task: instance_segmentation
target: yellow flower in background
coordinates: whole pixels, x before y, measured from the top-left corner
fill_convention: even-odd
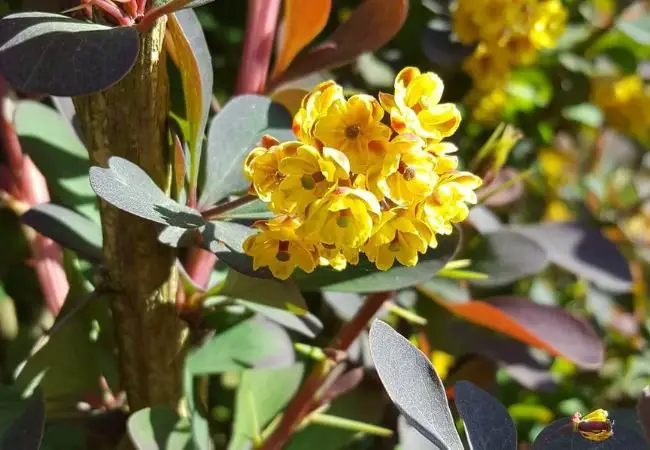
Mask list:
[[[491,90],[485,91],[478,89],[472,89],[467,96],[465,101],[472,109],[472,117],[476,122],[488,125],[496,124],[499,122],[507,101],[507,95],[504,88],[501,86]]]
[[[297,114],[294,116],[292,129],[294,133],[300,141],[313,145],[318,144],[313,135],[313,127],[316,121],[321,115],[326,113],[330,106],[336,101],[344,100],[343,90],[341,86],[331,80],[318,84],[309,94],[304,97],[301,107]]]
[[[280,161],[278,169],[284,178],[280,183],[273,195],[271,205],[276,212],[292,214],[303,216],[308,205],[328,194],[331,190],[335,189],[339,180],[345,180],[349,179],[350,169],[349,162],[346,156],[338,150],[326,147],[320,152],[312,146],[308,145],[299,146],[294,155],[286,157]]]
[[[412,135],[401,135],[392,140],[377,180],[378,190],[397,205],[406,206],[417,203],[432,193],[437,181],[438,176],[435,170],[436,164],[435,157],[424,149],[424,141]]]
[[[300,232],[308,238],[317,239],[323,243],[333,245],[339,248],[360,248],[370,236],[375,222],[379,219],[380,211],[380,206],[377,200],[370,192],[359,189],[340,187],[324,198],[313,203],[307,211],[307,216]]]
[[[346,155],[350,162],[352,172],[362,173],[366,170],[370,154],[369,147],[373,141],[387,141],[391,135],[391,129],[381,122],[384,112],[379,103],[373,96],[361,94],[352,96],[347,100],[338,100],[332,103],[326,113],[322,114],[316,122],[314,129],[314,136],[326,146],[338,149]]]
[[[286,280],[297,267],[309,273],[313,271],[318,263],[316,249],[314,245],[306,242],[303,237],[297,235],[296,231],[300,225],[298,221],[286,216],[279,216],[267,222],[261,221],[253,225],[261,230],[261,232],[246,239],[243,245],[245,252],[253,258],[253,266],[254,270],[267,266],[276,278]]]
[[[461,120],[460,112],[453,103],[440,103],[442,96],[444,85],[439,76],[431,72],[422,73],[416,67],[406,67],[399,72],[394,83],[394,95],[379,93],[380,104],[390,113],[392,127],[399,134],[413,134],[425,140],[439,141],[452,135],[457,129]]]
[[[485,43],[480,43],[472,54],[464,61],[463,68],[467,74],[471,77],[476,87],[482,90],[489,90],[501,86],[511,73],[513,67],[510,63],[507,49],[501,48],[489,48]]]
[[[260,146],[251,151],[244,164],[244,171],[251,183],[251,190],[277,215],[274,219],[257,223],[260,233],[247,239],[244,244],[245,253],[253,257],[253,268],[268,267],[276,278],[287,279],[297,267],[309,273],[319,266],[328,266],[339,271],[358,263],[362,253],[381,270],[388,270],[396,261],[406,266],[416,265],[419,255],[437,244],[436,233],[451,233],[453,224],[467,217],[467,203],[476,202],[475,191],[481,180],[466,172],[458,172],[457,146],[442,140],[457,130],[461,115],[454,104],[440,104],[443,86],[439,76],[410,67],[401,71],[395,81],[395,95],[382,94],[382,103],[370,95],[360,94],[345,97],[341,86],[332,81],[321,83],[303,98],[293,122],[293,130],[299,140],[282,143],[268,136],[263,137]],[[383,123],[385,110],[390,112],[392,128]]]
[[[592,96],[594,103],[603,110],[606,122],[615,129],[632,137],[643,143],[650,143],[650,104],[650,87],[637,74],[621,77],[598,77],[592,81]]]
[[[381,270],[388,270],[396,260],[405,266],[415,266],[418,261],[418,253],[425,253],[432,239],[432,231],[410,211],[404,209],[384,212],[381,220],[373,234],[364,247],[364,251],[370,261],[374,263]]]
[[[265,136],[262,140],[262,146],[258,147],[251,151],[244,163],[244,172],[247,177],[252,183],[252,187],[261,200],[266,201],[270,201],[273,194],[278,188],[284,177],[279,168],[280,161],[288,156],[294,155],[299,147],[303,145],[302,143],[295,141],[286,142],[281,144],[273,138]]]

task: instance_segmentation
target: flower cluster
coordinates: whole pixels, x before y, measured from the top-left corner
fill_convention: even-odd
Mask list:
[[[454,104],[442,103],[443,82],[435,73],[420,73],[417,68],[407,67],[396,76],[394,95],[380,93],[379,99],[363,94],[345,97],[341,86],[332,81],[321,83],[303,99],[301,107],[294,118],[293,127],[297,140],[282,143],[266,135],[245,161],[244,173],[251,182],[251,190],[277,215],[273,219],[255,223],[261,231],[244,242],[244,250],[253,258],[254,268],[268,267],[278,279],[287,279],[297,267],[309,273],[319,266],[330,266],[338,271],[358,263],[361,252],[380,270],[388,270],[396,261],[408,267],[418,263],[418,255],[437,245],[436,235],[452,233],[452,224],[465,220],[469,204],[476,202],[475,190],[480,186],[482,180],[470,173],[457,170],[456,146],[443,140],[452,135],[460,125],[460,113]]]
[[[488,122],[495,119],[494,112],[499,112],[505,104],[505,85],[514,66],[533,64],[539,51],[554,47],[558,38],[563,32],[567,14],[561,0],[456,0],[452,7],[454,23],[454,30],[461,42],[470,45],[476,44],[476,48],[472,55],[465,61],[464,68],[473,80],[474,89],[468,100],[474,107],[474,118],[481,122]]]
[[[592,95],[594,101],[603,111],[607,122],[615,129],[632,137],[644,143],[650,143],[650,105],[650,85],[646,84],[637,74],[621,77],[599,77],[593,80]]]

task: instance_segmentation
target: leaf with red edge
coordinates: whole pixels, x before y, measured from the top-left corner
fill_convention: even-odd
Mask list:
[[[286,70],[299,52],[305,47],[321,32],[327,23],[331,8],[331,0],[284,0],[284,19],[279,39],[277,56],[272,73],[272,79],[276,77]]]
[[[430,296],[439,304],[457,315],[473,323],[504,334],[534,347],[542,349],[555,356],[561,356],[573,362],[578,366],[585,369],[596,369],[602,365],[604,357],[603,344],[597,334],[587,322],[571,315],[559,307],[537,304],[524,297],[509,296],[493,297],[485,301],[471,301],[460,303],[449,303],[442,301],[436,296]],[[426,294],[427,290],[421,289]]]
[[[341,24],[325,42],[308,52],[300,55],[293,61],[284,74],[274,81],[275,84],[292,80],[316,71],[340,66],[353,60],[362,53],[371,52],[383,46],[394,37],[401,28],[406,18],[408,9],[408,0],[366,0],[355,9],[347,20]]]

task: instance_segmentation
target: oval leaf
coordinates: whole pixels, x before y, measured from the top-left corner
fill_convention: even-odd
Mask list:
[[[567,270],[594,283],[603,289],[614,292],[629,292],[632,287],[632,278],[628,264],[625,258],[618,250],[615,245],[604,236],[599,229],[585,224],[573,222],[560,222],[511,227],[511,229],[535,241],[545,250],[550,261]]]
[[[8,15],[0,20],[0,72],[14,88],[27,92],[42,93],[60,96],[76,96],[99,91],[107,88],[119,81],[130,71],[134,64],[139,50],[139,35],[136,29],[131,27],[112,27],[79,21],[63,15],[37,12],[26,12]]]
[[[238,387],[235,403],[235,413],[232,437],[227,450],[241,450],[248,449],[247,445],[255,436],[260,434],[263,429],[282,409],[294,395],[297,391],[303,376],[304,368],[303,364],[299,363],[283,369],[266,369],[248,370],[244,372]]]
[[[188,421],[179,417],[177,413],[171,409],[166,407],[158,406],[159,407],[147,408],[138,411],[131,415],[127,423],[127,429],[132,442],[137,450],[181,450],[186,448],[190,448],[190,440],[191,438]]]
[[[564,450],[568,449],[575,450],[643,450],[648,448],[642,437],[630,429],[615,422],[613,428],[613,434],[609,439],[599,442],[595,442],[582,437],[578,432],[574,432],[569,418],[564,418],[555,421],[545,428],[537,437],[532,447],[532,450]]]
[[[479,286],[491,287],[505,285],[536,274],[545,268],[548,262],[546,253],[540,245],[530,238],[508,230],[500,230],[482,235],[482,240],[477,248],[473,249],[471,256],[472,260],[472,270],[489,276],[485,279],[472,280],[472,284]]]
[[[436,296],[430,296],[441,306],[471,322],[504,334],[532,346],[540,348],[553,355],[565,357],[584,369],[596,369],[602,365],[604,357],[603,343],[588,322],[573,316],[560,307],[537,304],[525,298],[512,296],[494,297],[486,301],[472,301],[460,303],[450,303],[438,300]],[[425,294],[427,290],[421,289]]]
[[[289,81],[319,70],[340,66],[353,60],[360,55],[367,52],[372,52],[385,45],[400,30],[406,19],[408,8],[408,0],[365,0],[352,13],[334,32],[325,42],[308,52],[298,56],[276,83]]]
[[[286,70],[286,69],[300,51],[310,43],[323,29],[327,23],[331,8],[331,0],[284,0],[284,19],[279,39],[277,55],[271,77],[274,78]]]
[[[131,214],[162,224],[183,228],[192,228],[202,226],[205,222],[199,212],[191,208],[181,205],[165,195],[155,183],[141,168],[126,159],[118,157],[111,157],[108,161],[109,168],[91,167],[90,172],[90,184],[97,195],[112,205]]]
[[[99,220],[96,198],[88,181],[88,172],[90,165],[88,159],[88,152],[64,116],[58,114],[55,110],[40,103],[32,101],[22,101],[18,103],[14,118],[14,123],[23,151],[29,155],[39,169],[46,177],[51,194],[61,203],[93,219]]]
[[[515,426],[506,409],[499,401],[483,390],[466,381],[461,381],[455,384],[455,404],[465,424],[465,429],[473,450],[517,450],[517,435]]]
[[[233,193],[245,190],[249,184],[243,173],[244,159],[266,133],[281,141],[295,140],[295,136],[291,130],[292,118],[283,106],[273,102],[269,98],[255,95],[244,95],[235,98],[226,104],[221,111],[212,121],[209,128],[205,164],[206,179],[198,206],[203,208],[215,204],[220,200]]]
[[[370,351],[379,376],[390,398],[412,426],[436,445],[445,450],[462,450],[463,448],[451,415],[444,386],[428,359],[424,354],[384,322],[375,319],[370,331]]]
[[[417,265],[413,267],[405,267],[398,263],[392,268],[387,271],[380,271],[362,255],[359,264],[339,272],[330,268],[318,268],[312,274],[298,273],[293,276],[302,289],[308,291],[359,292],[367,293],[371,292],[390,291],[416,285],[430,279],[453,258],[461,241],[461,233],[457,228],[452,235],[438,237],[438,247],[428,250],[426,254],[420,255],[420,259]]]
[[[196,14],[190,9],[186,9],[169,16],[167,27],[175,47],[176,63],[181,75],[190,136],[188,138],[190,147],[195,163],[194,171],[191,175],[195,181],[198,176],[198,165],[212,97],[213,81],[213,71],[211,55],[202,29]]]
[[[27,225],[33,228],[41,234],[50,238],[64,247],[72,249],[81,256],[91,261],[97,262],[102,260],[102,232],[99,225],[83,216],[78,214],[73,211],[51,203],[37,204],[21,216],[21,220]]]

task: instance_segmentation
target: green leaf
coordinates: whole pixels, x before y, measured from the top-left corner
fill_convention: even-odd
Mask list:
[[[297,332],[310,338],[313,338],[322,331],[323,325],[316,315],[309,313],[303,314],[281,307],[275,307],[250,301],[238,299],[234,302],[253,312],[257,313],[278,324],[286,328]]]
[[[139,450],[189,450],[192,448],[191,443],[190,424],[186,419],[180,418],[176,412],[167,407],[157,406],[159,407],[147,408],[138,411],[131,415],[127,424],[127,429],[133,445]]]
[[[139,32],[133,27],[111,27],[77,20],[62,15],[37,12],[27,12],[8,15],[0,20],[0,72],[14,88],[27,92],[44,93],[61,96],[76,96],[99,91],[108,88],[120,80],[130,71],[134,64],[139,51]]]
[[[448,404],[446,392],[442,382],[426,356],[406,339],[385,323],[375,319],[370,331],[370,349],[379,377],[389,396],[399,410],[418,431],[443,450],[462,450],[463,446],[457,433]]]
[[[397,263],[394,267],[384,272],[379,270],[362,255],[359,264],[339,272],[329,268],[319,268],[310,274],[299,272],[293,276],[300,288],[306,291],[363,292],[374,292],[395,290],[416,285],[430,279],[453,258],[461,241],[460,229],[456,229],[453,234],[446,236],[438,236],[438,247],[434,249],[429,249],[426,254],[420,256],[418,264],[414,267],[406,267]]]
[[[235,98],[228,102],[210,124],[205,159],[205,171],[206,177],[198,206],[202,208],[211,206],[231,194],[245,190],[249,184],[243,173],[244,159],[266,133],[281,141],[295,140],[291,127],[292,119],[289,113],[282,105],[272,102],[269,98],[256,95],[244,95]]]
[[[298,286],[295,282],[291,280],[283,281],[271,279],[252,278],[233,270],[229,270],[223,286],[218,294],[233,298],[246,300],[252,302],[285,310],[298,315],[303,315],[307,314],[307,306]]]
[[[48,181],[51,194],[62,204],[98,222],[99,220],[96,198],[88,180],[88,171],[90,167],[87,150],[64,118],[53,109],[34,101],[20,101],[17,106],[14,118],[14,123],[23,151],[29,155]]]
[[[639,44],[646,46],[650,46],[650,14],[646,14],[633,19],[624,19],[617,21],[616,28],[624,33]]]
[[[237,392],[235,404],[235,413],[232,437],[227,450],[244,450],[248,442],[255,439],[260,434],[262,429],[280,412],[297,391],[303,376],[304,368],[303,364],[299,363],[283,369],[266,369],[248,370],[243,373]]]
[[[533,68],[526,68],[515,71],[508,82],[506,90],[512,98],[513,107],[526,111],[533,110],[531,109],[545,107],[551,99],[552,93],[552,86],[550,80],[541,70]]]
[[[489,278],[472,280],[471,283],[478,286],[492,287],[506,285],[527,277],[535,275],[546,267],[549,262],[545,251],[538,243],[531,239],[509,230],[499,230],[481,235],[481,240],[478,247],[474,248],[470,254],[472,261],[471,269],[476,272],[486,274]]]
[[[285,367],[293,362],[293,348],[290,339],[282,329],[269,322],[256,319],[249,319],[216,335],[199,348],[190,352],[186,360],[186,371],[191,375],[223,373],[229,371],[238,371],[255,367]]]
[[[108,168],[92,167],[90,171],[90,184],[97,195],[112,205],[132,214],[161,224],[184,228],[193,228],[203,226],[205,222],[198,211],[180,204],[168,197],[164,193],[144,171],[135,164],[123,158],[117,157],[111,157],[108,161]]]
[[[78,214],[73,211],[51,203],[42,203],[34,206],[22,215],[21,220],[27,225],[65,247],[74,250],[80,256],[94,262],[101,261],[103,257],[102,252],[102,234],[101,227],[96,223]]]
[[[106,296],[88,294],[89,287],[80,271],[77,261],[66,259],[66,272],[70,281],[70,291],[53,327],[36,344],[24,366],[19,372],[15,383],[17,387],[27,392],[38,382],[43,391],[49,412],[61,411],[74,406],[81,399],[83,394],[101,395],[99,380],[102,375],[112,382],[117,372],[114,356],[113,327],[109,310],[109,302]],[[100,332],[96,337],[97,325]]]
[[[590,103],[580,103],[582,104],[573,105],[563,108],[562,115],[566,119],[574,121],[593,128],[597,128],[601,126],[603,122],[603,116],[601,110],[596,106]]]
[[[45,406],[42,393],[38,390],[29,398],[23,398],[15,389],[0,385],[0,448],[5,449],[38,450],[43,436],[45,423]]]
[[[219,218],[226,219],[242,219],[259,220],[272,218],[274,215],[269,209],[267,203],[263,202],[260,200],[256,200],[229,211],[219,216]]]

